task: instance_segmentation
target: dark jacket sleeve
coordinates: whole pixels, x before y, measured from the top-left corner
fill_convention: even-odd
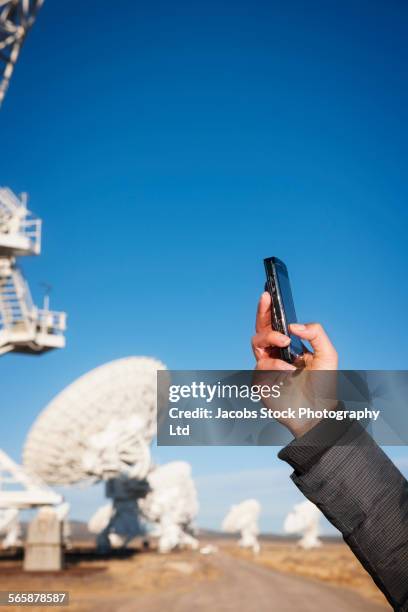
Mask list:
[[[347,421],[328,431],[325,423],[319,424],[308,433],[292,442],[279,452],[279,457],[293,466],[294,472],[291,477],[295,484],[308,499],[315,503],[332,524],[340,530],[345,541],[396,611],[408,612],[408,483],[392,462],[359,423]]]

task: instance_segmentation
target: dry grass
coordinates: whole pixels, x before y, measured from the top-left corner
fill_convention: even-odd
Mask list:
[[[386,600],[367,573],[347,546],[341,542],[324,544],[321,548],[307,551],[297,547],[295,543],[273,543],[265,542],[262,547],[260,554],[254,557],[250,552],[234,547],[228,549],[230,553],[247,559],[251,559],[264,566],[276,570],[326,582],[338,586],[355,590],[361,595],[375,602],[385,604]]]
[[[67,609],[71,612],[87,612],[97,610],[110,602],[109,609],[114,611],[118,602],[134,598],[136,602],[138,597],[170,588],[182,592],[196,582],[203,580],[212,580],[217,574],[206,558],[188,551],[181,551],[165,555],[150,553],[136,554],[127,558],[109,559],[90,559],[81,560],[81,553],[76,556],[75,563],[68,563],[68,567],[60,573],[23,573],[21,561],[2,561],[0,568],[0,591],[43,591],[47,590],[58,591],[68,591],[70,595],[70,603]],[[16,611],[27,612],[27,607],[12,607]],[[39,611],[49,612],[49,607],[34,607]]]
[[[180,594],[191,590],[201,583],[208,582],[208,588],[216,589],[217,579],[222,577],[215,565],[216,556],[205,557],[190,551],[174,552],[168,555],[160,555],[154,552],[145,552],[122,558],[103,559],[89,553],[91,548],[88,543],[88,552],[79,550],[76,555],[68,555],[68,568],[61,573],[35,574],[22,572],[22,560],[2,558],[0,565],[0,591],[19,590],[45,591],[69,591],[71,600],[69,607],[69,612],[109,612],[120,609],[123,603],[143,600],[143,610],[158,610],[153,604],[160,592],[165,599],[166,594]],[[239,549],[234,541],[216,542],[222,550],[235,557],[243,558],[271,569],[298,575],[354,590],[373,602],[386,603],[382,595],[347,547],[341,543],[325,544],[322,548],[310,551],[303,551],[291,543],[264,542],[260,554],[254,557],[250,552]],[[27,608],[12,608],[26,612]],[[36,608],[48,612],[49,608]]]

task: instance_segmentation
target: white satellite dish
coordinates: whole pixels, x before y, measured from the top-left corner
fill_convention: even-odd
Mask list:
[[[84,481],[106,480],[119,474],[125,474],[132,478],[145,478],[150,466],[149,444],[156,433],[156,405],[163,398],[157,398],[156,385],[157,370],[166,369],[162,362],[146,357],[129,357],[110,362],[91,371],[78,379],[55,397],[39,416],[29,432],[23,452],[23,462],[27,470],[36,474],[48,484],[59,485],[75,484]]]
[[[248,499],[236,505],[233,505],[227,514],[222,524],[222,531],[229,533],[240,533],[241,537],[238,543],[240,547],[252,549],[254,553],[258,553],[260,549],[258,538],[259,530],[258,521],[261,510],[261,505],[256,499]]]
[[[164,465],[152,468],[146,479],[135,483],[141,487],[145,486],[140,495],[126,496],[118,494],[111,495],[107,486],[107,494],[114,499],[114,503],[105,504],[98,509],[88,522],[88,528],[90,532],[98,535],[98,546],[101,551],[105,550],[109,547],[114,548],[122,547],[132,536],[145,535],[146,531],[146,524],[150,523],[153,527],[150,534],[158,539],[158,551],[164,554],[177,547],[188,547],[194,549],[198,549],[198,540],[191,534],[194,530],[192,524],[198,512],[197,492],[191,474],[191,467],[187,462],[175,461]],[[120,482],[118,478],[112,481],[116,487],[121,486],[132,486],[133,481],[129,480]],[[126,515],[127,529],[123,530]],[[128,532],[131,524],[133,533]],[[118,521],[118,510],[120,518]]]
[[[240,533],[241,537],[237,544],[243,548],[251,548],[254,553],[258,553],[260,549],[258,538],[259,531],[258,522],[259,516],[261,512],[261,504],[255,499],[246,499],[246,500],[231,507],[222,524],[222,530],[228,533]]]
[[[318,537],[319,533],[319,523],[321,514],[317,506],[308,500],[296,505],[287,516],[284,523],[284,531],[289,534],[295,534],[293,533],[303,534],[303,537],[299,540],[298,545],[306,550],[319,547],[323,544]]]
[[[150,444],[156,433],[157,406],[163,406],[168,396],[157,397],[157,371],[167,369],[159,360],[146,357],[129,357],[110,362],[95,369],[78,379],[55,397],[39,416],[29,432],[23,452],[23,459],[26,470],[38,476],[49,485],[72,485],[80,483],[91,483],[102,480],[106,481],[106,494],[112,501],[112,512],[105,514],[106,523],[98,541],[99,550],[105,551],[113,547],[125,546],[129,540],[140,533],[141,528],[136,500],[147,493],[147,483],[145,479],[151,467]]]
[[[182,461],[174,461],[156,468],[152,470],[147,479],[150,490],[146,497],[139,500],[139,507],[144,518],[154,526],[152,534],[158,538],[158,548],[160,552],[165,553],[177,547],[188,547],[194,549],[198,549],[198,540],[192,536],[193,528],[192,524],[197,515],[199,507],[196,488],[192,477],[190,464]]]

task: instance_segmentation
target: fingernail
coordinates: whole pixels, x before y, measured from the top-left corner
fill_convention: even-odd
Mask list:
[[[288,346],[291,342],[291,339],[289,337],[285,337],[283,340],[283,342],[284,346]]]
[[[306,326],[302,324],[291,324],[290,326],[293,330],[302,331],[306,330]]]

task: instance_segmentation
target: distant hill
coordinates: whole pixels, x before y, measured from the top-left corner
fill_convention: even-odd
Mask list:
[[[93,540],[95,539],[95,534],[90,533],[86,523],[78,520],[70,520],[71,534],[71,539],[79,542]],[[237,538],[237,534],[228,534],[220,531],[202,528],[198,528],[198,537],[202,539],[217,540],[234,540]],[[297,541],[300,537],[291,535],[268,533],[260,533],[260,540],[271,542],[290,542]],[[339,536],[321,535],[320,538],[323,542],[338,542],[342,538]],[[22,525],[23,535],[25,535],[27,526],[24,522]]]
[[[202,529],[198,528],[198,537],[204,539],[236,540],[238,534],[228,534],[220,531],[208,529]],[[259,537],[262,541],[281,542],[294,542],[299,539],[299,535],[292,535],[268,533],[261,533]],[[324,542],[337,542],[343,539],[339,536],[323,535],[318,537]]]

